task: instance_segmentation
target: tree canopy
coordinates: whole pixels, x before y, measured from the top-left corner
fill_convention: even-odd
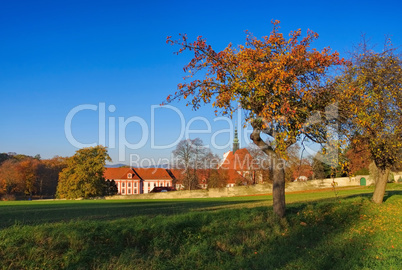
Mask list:
[[[105,168],[106,160],[111,161],[106,148],[102,146],[96,146],[94,147],[84,148],[77,151],[75,155],[71,157],[67,160],[67,167],[59,174],[59,181],[57,189],[57,196],[60,198],[74,199],[75,198],[86,198],[106,195],[105,194],[106,188],[106,183],[103,176]]]

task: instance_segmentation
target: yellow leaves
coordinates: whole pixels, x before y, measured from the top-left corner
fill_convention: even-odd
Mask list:
[[[353,66],[349,66],[340,80],[344,85],[342,89],[345,99],[340,103],[344,104],[343,113],[348,116],[353,127],[352,131],[359,132],[365,140],[370,141],[370,150],[373,159],[385,166],[389,166],[393,163],[395,152],[398,147],[396,143],[402,134],[402,129],[400,123],[402,120],[401,109],[402,93],[401,89],[402,81],[401,63],[398,57],[392,55],[392,52],[378,53],[367,51],[357,56],[357,60]]]

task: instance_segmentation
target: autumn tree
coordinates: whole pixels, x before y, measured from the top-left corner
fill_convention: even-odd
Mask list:
[[[361,144],[361,141],[359,145],[357,145],[352,143],[347,149],[345,154],[347,159],[349,171],[351,175],[364,175],[369,174],[369,166],[372,161],[371,162],[371,157],[366,144]],[[352,141],[353,143],[353,138]]]
[[[210,172],[209,175],[207,185],[208,183],[208,188],[222,188],[226,186],[228,177],[227,170],[221,169],[210,169],[209,172]]]
[[[336,53],[331,53],[329,47],[319,51],[309,46],[319,35],[309,30],[306,36],[302,38],[300,29],[290,33],[288,40],[279,31],[279,21],[274,21],[273,29],[269,36],[258,39],[248,32],[245,45],[241,45],[236,48],[229,44],[224,50],[217,52],[200,36],[193,42],[188,41],[187,35],[181,35],[180,40],[167,39],[168,43],[180,46],[178,53],[189,51],[195,53],[192,59],[183,69],[188,75],[184,83],[178,85],[178,90],[175,94],[167,96],[167,103],[180,98],[188,99],[188,103],[193,109],[197,109],[204,103],[211,103],[216,108],[215,112],[225,115],[232,115],[239,105],[246,113],[246,121],[250,123],[253,129],[250,138],[264,153],[271,156],[273,167],[273,208],[275,213],[282,218],[285,214],[285,170],[286,150],[292,145],[305,138],[318,143],[325,143],[327,139],[325,120],[334,120],[325,118],[325,108],[336,100],[336,96],[333,88],[327,85],[326,75],[330,67],[343,62]],[[321,121],[309,122],[312,112],[324,112],[317,114]],[[270,139],[268,143],[261,139],[262,132],[268,135]]]
[[[66,166],[66,158],[57,156],[53,157],[55,158],[49,159],[44,159],[40,162],[38,170],[37,193],[40,197],[47,196],[53,196],[56,194],[59,176],[59,174]]]
[[[111,161],[106,148],[102,146],[97,146],[93,147],[83,148],[77,151],[75,155],[67,159],[67,167],[63,169],[59,176],[59,182],[57,188],[57,196],[60,198],[74,199],[75,198],[86,198],[100,196],[104,195],[106,183],[103,176],[105,168],[106,160]]]
[[[26,158],[18,163],[17,168],[18,172],[20,176],[19,176],[24,184],[24,193],[31,198],[33,194],[33,193],[37,191],[37,183],[39,178],[38,171],[40,162],[38,159],[32,158]]]
[[[347,121],[346,129],[351,138],[353,144],[358,145],[367,146],[370,158],[374,163],[378,171],[378,175],[375,188],[372,199],[376,203],[382,203],[390,170],[398,161],[398,156],[402,147],[402,61],[395,53],[388,43],[382,52],[377,52],[368,47],[367,43],[363,41],[351,58],[350,62],[342,77],[339,78],[340,87],[343,92],[343,98],[341,103],[342,113]]]
[[[2,191],[6,195],[28,195],[30,198],[36,190],[36,185],[38,178],[38,168],[40,161],[31,157],[23,155],[14,155],[10,157],[0,165],[0,184]]]
[[[312,179],[313,174],[313,170],[311,165],[308,159],[304,158],[302,159],[300,159],[298,163],[293,163],[290,168],[292,173],[292,181],[295,180],[299,180],[304,178],[302,177],[306,177],[308,179]]]
[[[13,195],[17,193],[22,193],[24,189],[24,184],[22,181],[17,169],[18,163],[16,160],[12,159],[8,159],[3,162],[0,166],[0,195]]]

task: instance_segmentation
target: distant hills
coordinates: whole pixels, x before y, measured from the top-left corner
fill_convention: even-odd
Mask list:
[[[108,168],[115,168],[126,167],[130,167],[129,165],[120,163],[118,164],[106,164],[105,167]],[[162,168],[166,169],[170,167],[169,164],[160,164],[162,165],[150,166],[146,166],[142,168]]]
[[[106,164],[105,167],[108,168],[115,168],[126,167],[130,167],[129,165],[120,163],[118,164]]]

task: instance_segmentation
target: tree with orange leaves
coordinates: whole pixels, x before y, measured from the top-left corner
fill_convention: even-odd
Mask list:
[[[372,161],[371,158],[367,145],[360,142],[357,145],[353,143],[353,139],[352,142],[346,152],[346,156],[348,164],[349,173],[353,175],[365,174],[369,174],[369,166]],[[358,141],[357,139],[356,142]]]
[[[31,198],[33,194],[36,190],[37,184],[38,178],[39,180],[38,170],[40,162],[39,160],[32,158],[27,158],[21,161],[20,161],[17,167],[18,173],[19,173],[21,178],[25,184],[24,193]]]
[[[14,195],[15,193],[19,193],[23,191],[24,189],[24,182],[23,182],[17,169],[19,163],[15,160],[10,158],[2,163],[0,166],[0,195]]]
[[[167,43],[181,46],[177,54],[187,51],[194,52],[194,57],[183,69],[189,74],[186,78],[186,82],[178,85],[178,91],[173,95],[167,96],[167,102],[189,98],[187,105],[191,105],[194,109],[198,109],[202,103],[212,103],[213,107],[218,109],[214,112],[231,116],[236,109],[238,103],[246,113],[246,121],[250,123],[253,129],[251,139],[265,154],[269,155],[273,162],[273,208],[275,213],[282,218],[285,214],[285,174],[284,170],[287,148],[301,140],[306,139],[319,143],[325,143],[327,139],[325,120],[325,114],[321,114],[319,121],[309,122],[312,113],[319,112],[324,112],[327,106],[335,101],[336,97],[335,90],[327,82],[326,76],[330,67],[344,63],[337,53],[331,53],[329,47],[320,51],[310,48],[310,44],[319,36],[315,33],[309,30],[306,36],[302,38],[300,29],[290,33],[288,40],[279,31],[279,21],[274,21],[271,34],[259,40],[247,31],[246,44],[234,48],[230,43],[223,51],[217,52],[202,37],[198,37],[195,42],[189,42],[186,35],[180,35],[180,40],[173,40],[168,36]],[[268,143],[261,139],[261,132],[266,134],[271,138]]]

